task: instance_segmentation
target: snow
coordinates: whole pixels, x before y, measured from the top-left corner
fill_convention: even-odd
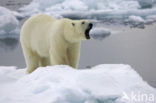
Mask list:
[[[15,15],[17,15],[19,14],[13,11],[10,11],[9,9],[2,7],[0,7],[0,36],[2,36],[4,34],[12,34],[10,33],[16,34],[17,32],[17,28],[19,24],[19,21],[17,20]]]
[[[156,90],[150,86],[141,78],[137,72],[132,69],[129,65],[119,64],[102,64],[88,69],[74,69],[70,67],[65,65],[61,65],[45,67],[41,67],[37,69],[37,70],[30,74],[25,74],[25,69],[16,69],[16,67],[0,67],[0,102],[3,103],[147,103],[147,102],[151,103],[155,103],[155,100],[149,102],[148,100],[144,101],[131,101],[131,93],[135,93],[139,95],[142,94],[147,94],[147,96],[151,95],[156,96]]]

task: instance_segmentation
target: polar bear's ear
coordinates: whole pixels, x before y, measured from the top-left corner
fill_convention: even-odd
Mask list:
[[[72,23],[73,26],[75,26],[75,23]]]

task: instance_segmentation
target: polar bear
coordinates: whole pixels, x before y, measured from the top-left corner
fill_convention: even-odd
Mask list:
[[[20,35],[20,40],[23,51],[24,56],[25,58],[27,69],[27,73],[30,73],[40,66],[44,66],[61,65],[61,64],[65,65],[69,65],[73,67],[73,68],[77,68],[80,54],[80,50],[81,40],[91,39],[90,38],[89,33],[92,27],[92,23],[91,23],[87,20],[73,20],[65,18],[60,19],[56,19],[48,15],[42,14],[38,14],[40,15],[33,16],[28,19],[24,24],[22,27]]]

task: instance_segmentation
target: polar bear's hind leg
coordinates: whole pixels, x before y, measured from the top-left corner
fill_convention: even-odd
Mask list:
[[[27,67],[27,73],[31,73],[32,72],[39,67],[39,56],[35,53],[33,52],[29,49],[25,47],[22,47],[23,49],[25,59]]]

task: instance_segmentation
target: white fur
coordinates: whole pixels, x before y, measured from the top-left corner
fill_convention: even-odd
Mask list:
[[[41,15],[34,16],[28,19],[24,24],[21,30],[21,34],[20,39],[25,59],[27,67],[27,72],[29,73],[33,72],[36,68],[40,66],[57,65],[62,64],[69,65],[75,68],[77,68],[80,52],[80,46],[81,40],[86,40],[85,35],[84,33],[89,23],[87,20],[78,20],[62,19],[58,20],[47,15],[39,14]],[[82,21],[85,21],[85,24],[82,25]]]

